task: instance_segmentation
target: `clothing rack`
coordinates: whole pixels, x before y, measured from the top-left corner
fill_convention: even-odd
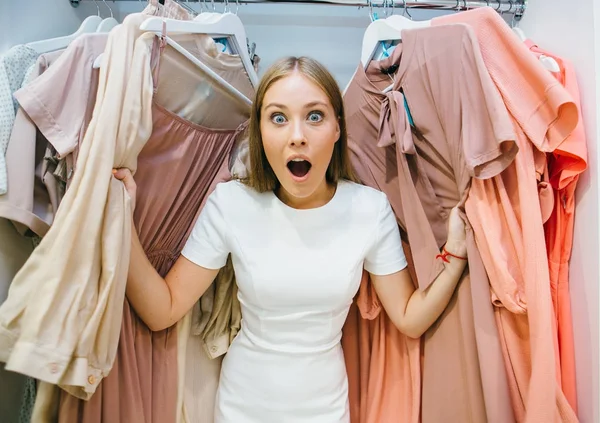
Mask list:
[[[493,8],[499,13],[513,15],[515,20],[520,20],[524,14],[527,7],[527,0],[486,0],[482,1],[460,0],[437,0],[433,1],[421,0],[414,0],[412,1],[404,0],[294,0],[190,0],[183,0],[178,2],[183,5],[187,3],[203,3],[208,6],[217,3],[222,3],[230,6],[242,4],[263,3],[316,4],[325,4],[341,6],[368,7],[380,7],[407,10],[413,9],[440,10],[450,10],[461,11],[488,6]],[[77,7],[82,0],[69,0],[73,7]],[[112,2],[119,1],[127,1],[125,0],[112,0]]]

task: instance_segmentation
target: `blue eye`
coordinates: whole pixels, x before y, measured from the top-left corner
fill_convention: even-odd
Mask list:
[[[272,122],[279,125],[285,123],[286,121],[286,120],[285,116],[280,113],[276,113],[275,115],[274,113],[271,117]]]
[[[323,115],[322,113],[317,111],[314,111],[309,114],[308,119],[311,123],[317,123],[322,121],[323,119]]]

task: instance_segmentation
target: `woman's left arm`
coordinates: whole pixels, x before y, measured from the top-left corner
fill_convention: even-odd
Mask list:
[[[371,274],[371,280],[374,285],[376,292],[386,312],[399,331],[412,338],[418,338],[437,320],[447,306],[453,294],[467,263],[466,260],[449,255],[447,258],[449,262],[445,264],[445,268],[429,287],[423,291],[415,289],[407,268],[389,275],[381,276]],[[448,240],[445,247],[446,251],[456,256],[466,257],[466,246],[465,225],[455,208],[450,214]]]

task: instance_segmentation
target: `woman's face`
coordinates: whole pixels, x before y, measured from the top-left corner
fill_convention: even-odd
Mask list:
[[[335,144],[339,140],[340,132],[338,118],[328,97],[320,87],[297,71],[277,81],[265,93],[262,106],[260,126],[263,144],[266,156],[284,191],[281,195],[297,202],[314,198],[317,202],[321,195],[327,195],[328,191],[326,179],[326,172],[331,159]]]

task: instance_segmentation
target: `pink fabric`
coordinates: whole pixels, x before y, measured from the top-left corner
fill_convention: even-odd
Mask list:
[[[568,92],[544,69],[494,10],[489,7],[434,19],[433,25],[465,23],[472,27],[477,37],[485,65],[511,115],[519,149],[513,164],[498,176],[488,180],[474,179],[465,207],[473,228],[483,261],[489,276],[496,307],[496,318],[503,346],[514,411],[519,422],[575,422],[577,418],[557,384],[552,301],[541,210],[538,195],[536,171],[545,151],[552,151],[565,140],[577,125],[577,108]]]
[[[575,191],[580,174],[587,169],[587,147],[585,131],[581,114],[579,89],[575,71],[571,63],[540,48],[531,41],[525,43],[538,60],[542,55],[553,58],[558,63],[560,71],[552,74],[565,88],[572,97],[579,110],[578,123],[572,134],[563,141],[553,152],[547,154],[550,182],[554,190],[554,201],[551,215],[545,225],[546,243],[549,263],[551,291],[557,326],[558,363],[562,389],[575,412],[577,412],[577,400],[575,358],[572,317],[569,290],[569,263],[573,242],[573,231],[575,212]]]
[[[230,178],[228,167],[229,153],[238,132],[234,130],[212,130],[187,122],[155,104],[153,110],[153,132],[138,158],[138,168],[135,178],[138,185],[138,196],[134,219],[143,246],[149,259],[161,275],[165,276],[178,257],[189,235],[200,210],[200,206],[217,184]],[[110,373],[102,382],[98,391],[89,401],[85,402],[63,393],[61,401],[60,422],[69,423],[81,422],[88,423],[164,423],[175,422],[177,391],[177,335],[175,327],[159,332],[151,332],[130,307],[126,300],[117,358]]]
[[[360,67],[345,95],[352,162],[362,182],[386,192],[399,222],[407,234],[419,287],[425,290],[443,270],[443,263],[435,258],[447,237],[447,219],[451,208],[464,202],[472,177],[490,178],[507,167],[517,152],[512,129],[506,109],[485,68],[473,32],[464,24],[402,31],[402,43],[388,60],[371,63],[366,73]],[[469,230],[469,266],[444,313],[424,336],[421,411],[422,422],[459,421],[511,422],[513,418],[499,340],[489,299],[488,281],[472,235]],[[370,368],[361,364],[360,374],[367,372],[369,380],[377,379],[377,371],[389,368],[392,358],[379,349],[377,355],[371,354]],[[393,90],[384,95],[381,90],[389,84],[388,68],[397,64],[397,72],[392,76],[396,82]],[[372,403],[373,392],[361,393],[360,413]],[[405,110],[403,92],[412,113],[414,128],[410,126]],[[410,367],[414,355],[399,355]],[[411,393],[409,386],[399,386],[407,396]],[[397,421],[389,414],[378,421]],[[395,419],[409,418],[407,410]],[[371,346],[373,338],[361,342]],[[390,389],[386,384],[380,390]]]

